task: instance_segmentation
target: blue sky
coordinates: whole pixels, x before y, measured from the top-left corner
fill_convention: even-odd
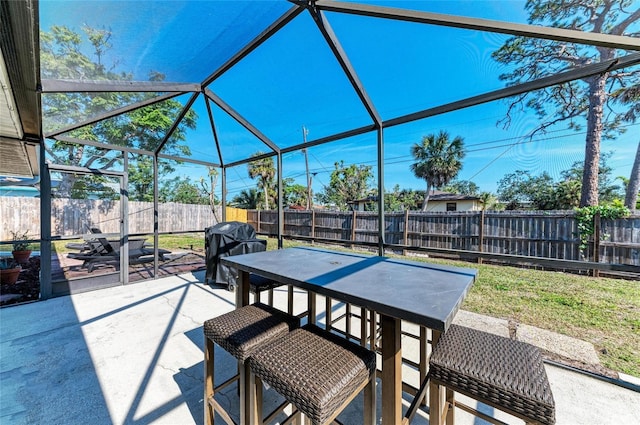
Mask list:
[[[52,23],[65,24],[78,31],[83,24],[111,30],[113,48],[104,62],[116,64],[117,69],[134,73],[136,79],[145,80],[150,70],[165,72],[168,81],[200,82],[231,54],[217,46],[247,42],[291,5],[287,2],[133,2],[76,2],[42,1],[40,5],[41,29],[46,31]],[[491,55],[508,38],[502,35],[330,13],[327,17],[377,109],[385,119],[502,88],[498,75],[508,70],[492,60]],[[211,86],[214,91],[278,145],[290,146],[303,141],[302,126],[308,129],[308,141],[371,123],[370,119],[308,14],[304,13]],[[495,192],[497,181],[508,173],[521,169],[537,174],[545,171],[555,177],[584,156],[584,134],[572,132],[563,124],[525,144],[524,136],[539,123],[529,111],[518,112],[508,130],[496,125],[506,112],[507,101],[498,101],[388,129],[385,133],[385,188],[390,189],[397,184],[404,188],[424,189],[424,182],[414,177],[408,169],[411,162],[410,147],[425,135],[443,130],[464,138],[467,154],[459,179],[474,181],[482,190]],[[313,188],[317,193],[327,184],[335,161],[371,165],[376,173],[376,133],[369,134],[309,149],[309,168],[315,174]],[[380,2],[385,5],[467,16],[527,23],[523,1],[504,0],[496,1]],[[215,107],[214,112],[227,163],[267,148]],[[628,176],[638,142],[639,126],[635,125],[616,141],[603,141],[602,152],[614,152],[609,162],[615,169],[614,175]],[[212,160],[216,158],[204,103],[198,100],[194,107],[200,118],[198,130],[187,134],[194,158]],[[283,175],[305,184],[304,155],[295,151],[283,157]],[[246,165],[228,171],[230,197],[255,184],[247,176]],[[185,165],[178,172],[196,179],[205,172],[201,166]]]

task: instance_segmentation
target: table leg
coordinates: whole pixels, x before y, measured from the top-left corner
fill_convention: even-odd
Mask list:
[[[427,328],[421,325],[419,331],[420,332],[419,339],[419,350],[420,354],[419,363],[419,382],[423,382],[426,377],[428,370],[428,352],[427,348],[428,342]],[[427,399],[426,394],[421,402],[421,406],[427,406]]]
[[[236,308],[248,305],[249,304],[250,284],[250,276],[249,272],[243,271],[239,271],[239,275],[237,280],[236,295]]]
[[[307,296],[307,323],[316,325],[317,309],[317,300],[315,292],[308,291]]]
[[[382,334],[382,425],[400,425],[402,420],[402,380],[401,367],[402,363],[401,340],[401,320],[381,314],[380,318]]]
[[[429,425],[441,425],[442,421],[443,405],[443,389],[438,385],[430,381],[429,386]],[[441,335],[440,331],[432,330],[432,353]]]

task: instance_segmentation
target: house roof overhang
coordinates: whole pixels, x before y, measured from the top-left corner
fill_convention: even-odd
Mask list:
[[[38,148],[41,138],[41,117],[38,92],[39,82],[39,42],[38,5],[35,0],[25,0],[19,2],[9,1],[0,3],[0,83],[2,87],[2,96],[0,96],[0,184],[15,184],[24,181],[33,182],[39,174],[39,161]]]

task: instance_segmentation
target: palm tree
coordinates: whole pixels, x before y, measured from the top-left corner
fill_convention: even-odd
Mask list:
[[[411,148],[411,152],[416,160],[410,167],[415,176],[426,181],[427,187],[422,207],[422,211],[426,211],[429,198],[432,188],[439,188],[447,184],[456,177],[462,167],[462,159],[465,155],[463,139],[459,136],[450,141],[448,132],[440,131],[437,135],[431,134],[423,137],[421,143],[415,143]]]
[[[275,165],[272,157],[267,157],[253,161],[248,164],[248,173],[250,178],[253,179],[258,178],[258,187],[263,191],[265,210],[269,210],[269,204],[270,192],[274,192],[273,188],[275,173]],[[263,152],[257,151],[252,157],[263,155]]]
[[[255,188],[251,188],[247,190],[242,190],[239,194],[234,197],[232,201],[233,206],[244,209],[256,209],[260,201],[260,193]]]

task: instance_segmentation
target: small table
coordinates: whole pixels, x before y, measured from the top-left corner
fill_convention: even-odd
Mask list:
[[[254,273],[284,284],[289,284],[312,292],[376,311],[380,314],[382,334],[382,421],[384,425],[402,423],[401,324],[403,320],[433,329],[433,343],[437,342],[439,335],[447,330],[476,277],[477,273],[475,269],[444,266],[377,256],[373,256],[303,247],[298,247],[222,258],[222,262],[237,268],[240,272],[237,305],[241,306],[249,303],[249,273]],[[431,386],[432,394],[430,398],[430,422],[439,421],[443,395],[436,386]]]

